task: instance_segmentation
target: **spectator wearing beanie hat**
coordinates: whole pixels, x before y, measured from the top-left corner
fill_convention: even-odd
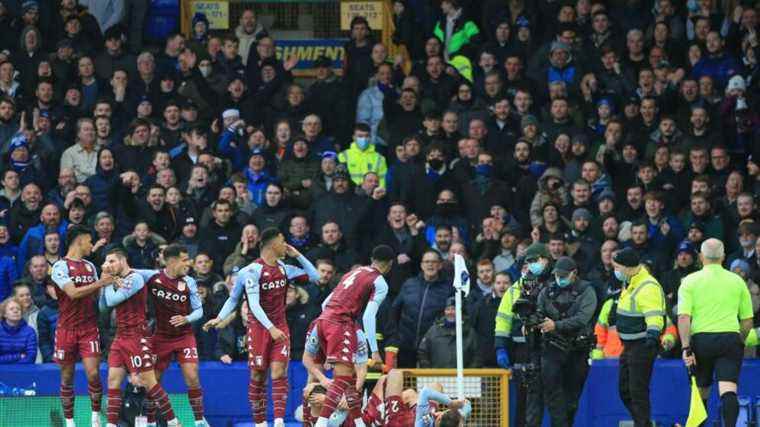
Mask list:
[[[675,264],[673,268],[663,273],[661,277],[662,286],[666,296],[666,301],[669,307],[673,307],[677,304],[678,290],[682,279],[688,275],[698,270],[697,257],[695,246],[687,240],[683,240],[678,246],[676,251]]]

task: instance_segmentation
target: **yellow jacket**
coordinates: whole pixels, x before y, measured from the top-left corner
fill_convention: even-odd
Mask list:
[[[632,277],[627,286],[622,292],[618,303],[616,324],[621,341],[630,341],[643,339],[650,335],[658,339],[665,326],[665,297],[661,286],[645,267],[641,266],[639,272]]]
[[[387,172],[387,164],[385,158],[375,150],[375,146],[371,144],[362,152],[354,141],[348,149],[339,153],[338,158],[339,162],[345,164],[352,181],[355,185],[360,185],[368,172],[374,172],[378,174],[380,187],[385,188],[385,180]]]
[[[522,332],[522,324],[519,320],[514,318],[513,307],[515,301],[520,298],[522,286],[522,277],[508,289],[503,296],[497,311],[495,322],[495,348],[505,348],[510,340],[517,343],[522,343],[526,342]]]

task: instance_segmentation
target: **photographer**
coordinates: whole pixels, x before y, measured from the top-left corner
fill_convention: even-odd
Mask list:
[[[514,363],[515,380],[518,386],[516,426],[536,426],[541,425],[544,409],[540,382],[538,380],[540,361],[540,352],[537,334],[533,333],[526,337],[523,326],[526,320],[534,316],[539,293],[548,284],[551,277],[550,259],[549,252],[543,243],[534,243],[526,249],[523,273],[520,279],[507,290],[500,303],[495,321],[495,343],[497,363],[500,368],[508,368]]]
[[[542,334],[541,375],[546,401],[551,419],[551,425],[555,427],[572,426],[589,367],[587,360],[592,344],[592,319],[597,303],[595,293],[590,283],[579,279],[577,264],[569,257],[561,257],[557,261],[552,272],[554,283],[544,288],[538,296],[537,312],[546,317],[538,326]]]

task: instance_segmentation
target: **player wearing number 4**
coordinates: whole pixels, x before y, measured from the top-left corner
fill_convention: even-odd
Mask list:
[[[113,278],[106,273],[99,281],[95,266],[84,258],[91,254],[93,245],[91,233],[85,227],[73,226],[67,232],[66,242],[68,249],[67,255],[52,266],[52,279],[56,285],[56,291],[60,314],[55,334],[55,344],[54,359],[60,365],[61,373],[60,400],[61,399],[66,427],[75,427],[73,416],[74,410],[74,393],[73,386],[74,366],[78,356],[81,357],[88,382],[88,390],[92,407],[91,426],[100,427],[100,415],[102,392],[102,386],[99,374],[100,352],[96,305],[99,290],[113,283]]]
[[[190,324],[203,316],[202,304],[198,294],[196,281],[187,275],[191,261],[186,247],[176,244],[165,247],[162,253],[165,266],[164,270],[136,270],[146,282],[149,294],[154,303],[156,318],[156,329],[150,341],[157,359],[155,369],[159,383],[163,373],[175,356],[180,366],[188,391],[188,397],[193,413],[196,427],[208,427],[204,417],[203,396],[198,373],[198,355],[196,341]],[[155,426],[155,417],[156,407],[154,402],[147,401],[147,426]]]
[[[286,319],[286,295],[289,281],[318,281],[319,274],[314,266],[297,250],[286,243],[283,235],[277,228],[268,228],[262,232],[260,242],[260,258],[239,271],[232,292],[216,318],[208,321],[204,326],[205,330],[214,327],[235,311],[239,300],[244,293],[250,308],[248,322],[249,367],[251,371],[251,377],[249,385],[249,397],[256,427],[266,426],[266,371],[271,368],[272,390],[272,401],[274,405],[274,427],[283,427],[286,405],[289,389],[287,376],[290,348],[289,330]],[[303,269],[284,264],[282,260],[286,256],[297,259]]]
[[[114,285],[106,287],[100,298],[100,310],[115,307],[116,317],[116,335],[111,345],[108,360],[108,402],[107,413],[108,427],[116,427],[119,421],[122,404],[121,387],[127,373],[138,375],[140,383],[148,390],[148,398],[156,403],[169,427],[180,425],[173,411],[167,394],[158,382],[154,371],[155,363],[149,339],[146,312],[148,294],[143,277],[129,268],[125,252],[119,248],[109,250],[103,265],[103,272],[117,278]]]
[[[329,387],[316,427],[326,427],[331,416],[344,394],[348,405],[350,418],[356,427],[365,427],[361,412],[361,400],[353,380],[355,372],[354,363],[361,344],[357,342],[356,325],[361,319],[372,356],[373,363],[382,364],[376,337],[376,314],[388,292],[388,286],[382,275],[390,272],[395,256],[393,249],[385,245],[379,245],[372,252],[370,266],[356,268],[342,277],[339,283],[323,303],[323,312],[312,325],[312,330],[317,332],[318,346],[324,353],[327,363],[334,366],[333,379]]]

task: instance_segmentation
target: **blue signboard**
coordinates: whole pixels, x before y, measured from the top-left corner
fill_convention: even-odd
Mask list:
[[[332,69],[341,69],[343,60],[345,56],[344,46],[348,39],[312,39],[308,40],[276,40],[276,56],[278,60],[285,60],[295,54],[300,59],[295,69],[297,71],[311,71],[314,67],[314,61],[320,57],[325,56],[332,59]]]

